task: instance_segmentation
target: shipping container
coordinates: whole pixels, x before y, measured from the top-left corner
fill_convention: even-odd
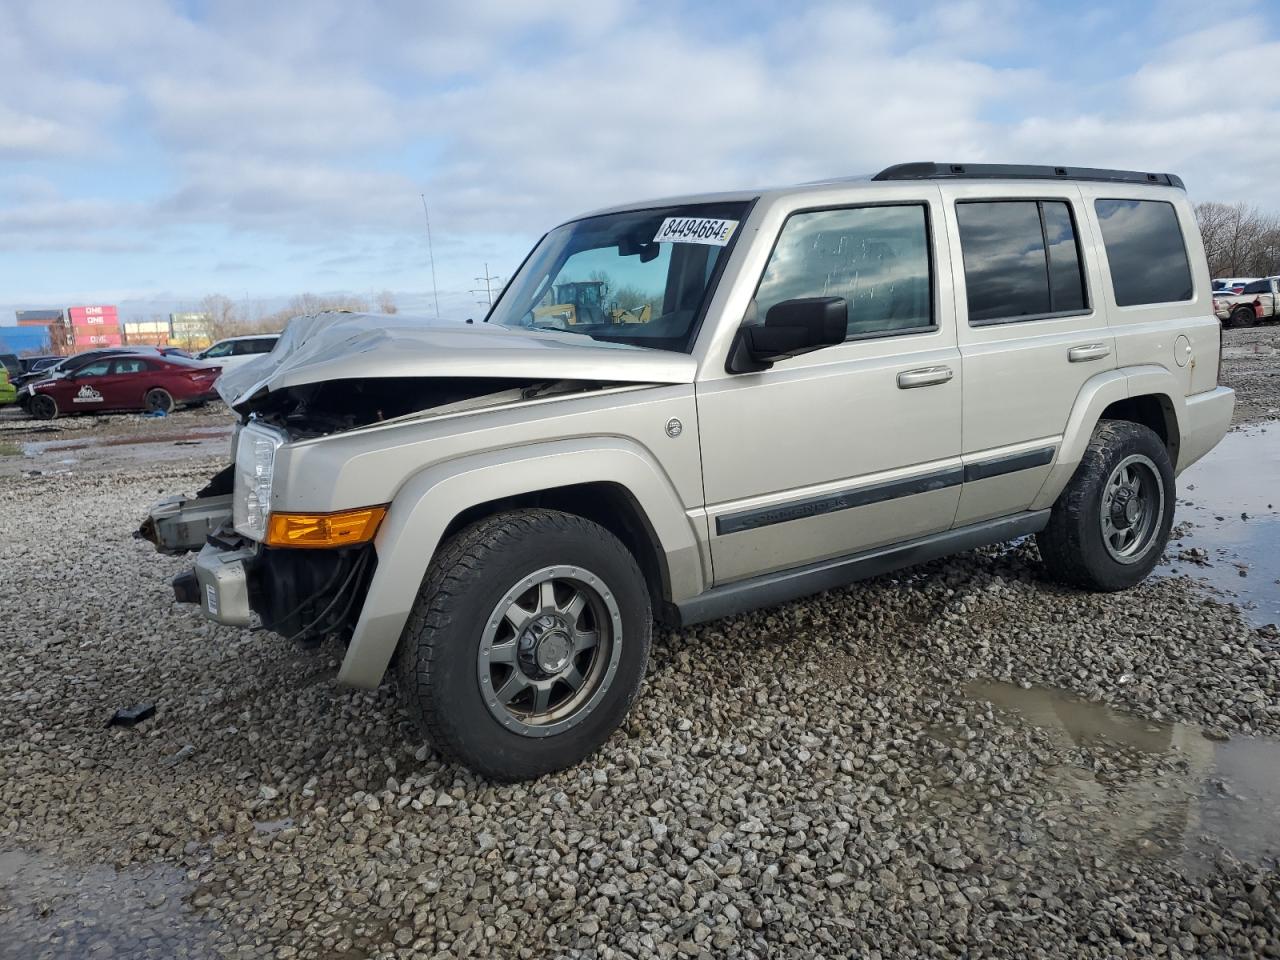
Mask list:
[[[169,322],[150,320],[148,321],[125,321],[122,326],[124,342],[128,345],[145,345],[161,347],[169,345]]]
[[[61,323],[64,319],[63,311],[59,309],[34,309],[30,310],[15,310],[17,325],[25,327],[36,326],[48,327],[50,324]]]
[[[89,317],[117,317],[117,308],[113,305],[93,305],[91,306],[73,306],[68,308],[67,312],[73,320]]]

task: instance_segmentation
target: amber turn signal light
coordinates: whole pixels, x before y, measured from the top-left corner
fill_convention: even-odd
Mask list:
[[[270,515],[265,543],[272,547],[331,548],[358,545],[372,540],[386,512],[385,505],[330,513],[305,514],[301,513],[274,513]]]

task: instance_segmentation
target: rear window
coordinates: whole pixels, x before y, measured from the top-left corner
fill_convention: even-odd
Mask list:
[[[1109,199],[1097,199],[1094,206],[1100,223],[1117,306],[1127,306],[1185,301],[1192,298],[1193,288],[1189,262],[1176,212],[1172,204],[1164,201]]]
[[[980,324],[1039,319],[1081,312],[1087,307],[1074,221],[1068,202],[1058,200],[958,201],[956,208],[965,270],[969,323]]]

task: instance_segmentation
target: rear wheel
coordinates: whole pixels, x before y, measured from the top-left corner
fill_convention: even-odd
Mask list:
[[[171,394],[162,388],[153,388],[147,392],[144,399],[145,407],[148,412],[160,411],[166,413],[172,412],[175,404]]]
[[[45,394],[34,394],[28,403],[28,411],[34,418],[42,420],[53,420],[58,414],[58,407],[54,398]]]
[[[1162,440],[1147,427],[1127,421],[1103,420],[1098,424],[1076,472],[1054,506],[1048,526],[1036,536],[1046,568],[1055,579],[1090,590],[1115,591],[1129,588],[1144,579],[1158,562],[1172,526],[1175,499],[1173,468]]]
[[[1231,326],[1237,328],[1250,327],[1254,325],[1256,319],[1256,315],[1252,306],[1242,305],[1233,309],[1231,316]]]
[[[401,641],[398,668],[409,711],[438,751],[496,780],[531,779],[573,764],[597,749],[620,724],[639,689],[647,660],[652,628],[648,589],[634,558],[618,539],[597,524],[575,515],[539,509],[514,511],[490,517],[461,532],[443,547],[428,571]]]

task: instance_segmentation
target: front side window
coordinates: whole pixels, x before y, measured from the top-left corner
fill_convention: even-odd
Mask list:
[[[958,201],[956,209],[965,270],[969,323],[976,324],[1029,320],[1082,312],[1087,308],[1081,261],[1074,223],[1068,202],[1051,200]]]
[[[508,327],[569,332],[598,340],[685,352],[691,349],[699,317],[750,204],[746,202],[726,202],[629,211],[574,221],[552,230],[539,243],[494,306],[488,321]]]
[[[923,203],[836,209],[795,213],[785,223],[757,291],[755,301],[758,318],[765,319],[770,308],[784,300],[817,297],[844,297],[848,306],[848,334],[850,338],[932,329],[930,257],[927,212]]]
[[[1179,222],[1173,205],[1165,201],[1147,201],[1116,199],[1096,199],[1095,208],[1101,228],[1117,306],[1127,306],[1185,301],[1192,298],[1193,288],[1189,262]]]
[[[1271,282],[1268,280],[1259,280],[1246,285],[1241,292],[1243,294],[1259,294],[1271,292]]]
[[[144,372],[148,366],[146,360],[135,358],[119,359],[115,361],[112,372],[115,374],[134,374]]]
[[[100,376],[107,374],[111,364],[111,360],[103,360],[88,364],[75,371],[75,376],[79,377]]]
[[[230,356],[234,345],[233,341],[228,341],[216,344],[204,352],[201,357],[210,359]]]

